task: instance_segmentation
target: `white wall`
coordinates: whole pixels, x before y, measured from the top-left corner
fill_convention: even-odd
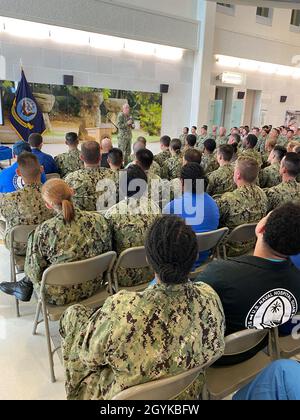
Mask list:
[[[183,18],[192,19],[197,19],[197,14],[198,0],[144,0],[111,0],[112,3],[122,3],[131,6],[137,7],[164,13],[170,15],[179,16]]]
[[[160,84],[170,84],[170,92],[163,97],[163,114],[162,133],[177,136],[189,120],[193,69],[193,52],[186,52],[182,61],[178,62],[173,62],[121,52],[114,53],[102,51],[88,47],[60,45],[50,41],[23,40],[6,34],[0,34],[0,54],[6,59],[6,70],[5,79],[12,80],[20,80],[20,58],[22,61],[28,81],[38,83],[63,84],[63,74],[69,74],[74,76],[74,85],[83,86],[153,92],[159,92]]]
[[[286,9],[274,9],[272,27],[256,23],[256,8],[236,5],[235,10],[235,16],[230,16],[217,11],[214,50],[214,54],[219,54],[291,66],[293,56],[300,54],[300,33],[290,32],[290,25],[291,11]],[[266,116],[266,121],[278,127],[284,123],[286,110],[300,110],[300,81],[289,77],[266,75],[249,71],[242,71],[246,76],[246,84],[237,90],[253,89],[262,91],[261,110]],[[215,80],[217,75],[230,69],[221,67],[215,63],[212,74],[212,85],[220,84]],[[288,96],[287,103],[280,103],[280,96]],[[235,68],[230,70],[237,71]]]

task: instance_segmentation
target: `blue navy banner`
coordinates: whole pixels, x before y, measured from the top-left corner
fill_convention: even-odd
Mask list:
[[[39,108],[36,100],[33,95],[30,87],[27,81],[23,69],[21,75],[21,80],[19,84],[13,103],[11,110],[10,119],[11,124],[18,134],[23,141],[28,141],[28,137],[33,133],[38,133],[42,134],[46,129],[42,113]]]

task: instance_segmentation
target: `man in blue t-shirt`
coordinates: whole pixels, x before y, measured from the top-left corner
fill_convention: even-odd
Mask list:
[[[30,145],[32,149],[32,153],[38,158],[39,162],[44,168],[45,174],[49,174],[58,173],[58,169],[53,157],[52,156],[45,153],[41,151],[43,144],[43,139],[42,135],[37,133],[34,133],[30,135],[28,140]]]
[[[185,220],[187,225],[190,225],[193,229],[195,233],[201,233],[213,231],[218,229],[220,216],[218,207],[215,201],[205,192],[208,184],[203,168],[197,163],[188,163],[181,169],[181,181],[183,189],[183,195],[169,203],[163,210],[163,214],[177,215]],[[194,268],[197,268],[207,260],[209,256],[209,252],[204,252],[200,254],[198,259]]]
[[[18,167],[17,161],[16,163],[0,172],[0,193],[8,193],[16,191],[20,189],[23,189],[24,185],[22,178],[18,175],[16,171]],[[31,148],[29,144],[23,141],[19,141],[13,145],[13,153],[14,157],[18,156],[24,152],[31,152]],[[44,172],[41,176],[41,182],[44,183],[46,182],[46,177]]]

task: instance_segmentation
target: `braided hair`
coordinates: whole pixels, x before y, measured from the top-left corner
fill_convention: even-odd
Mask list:
[[[194,232],[191,227],[185,224],[184,220],[176,216],[164,216],[157,219],[151,227],[148,232],[145,244],[147,258],[150,264],[161,281],[166,284],[181,284],[187,282],[189,273],[190,273],[197,258],[198,252],[197,240]]]

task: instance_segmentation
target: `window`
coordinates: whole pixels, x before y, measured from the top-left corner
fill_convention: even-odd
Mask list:
[[[217,11],[219,12],[233,16],[234,16],[235,12],[235,6],[231,4],[221,2],[217,2]]]
[[[291,19],[291,23],[290,21],[291,26],[298,28],[300,28],[300,10],[293,10],[292,12]]]
[[[271,26],[272,25],[273,13],[273,9],[264,7],[257,7],[256,15],[256,19],[257,23],[263,24]]]

